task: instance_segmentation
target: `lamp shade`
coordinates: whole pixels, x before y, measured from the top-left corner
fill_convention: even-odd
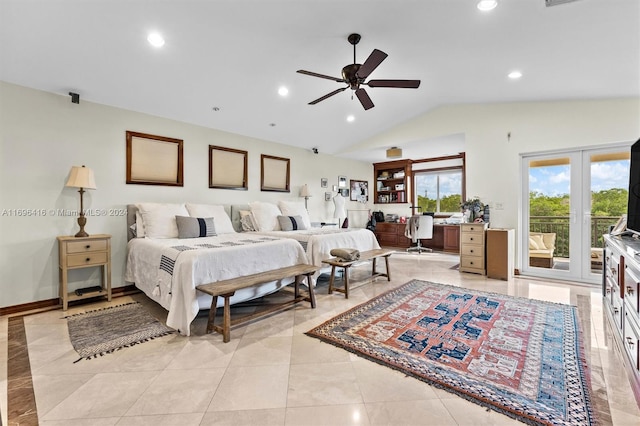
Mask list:
[[[402,149],[395,147],[393,147],[386,150],[386,154],[387,158],[398,158],[402,157]]]
[[[88,168],[84,166],[73,166],[71,169],[68,180],[65,186],[68,187],[72,187],[88,189],[96,189],[94,174],[92,169]]]
[[[304,184],[301,188],[300,193],[300,197],[310,197],[311,195],[307,184]]]

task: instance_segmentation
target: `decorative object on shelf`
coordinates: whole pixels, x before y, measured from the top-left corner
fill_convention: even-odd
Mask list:
[[[464,202],[460,204],[461,212],[469,212],[467,217],[465,213],[465,219],[467,219],[467,222],[474,222],[476,218],[482,217],[484,209],[484,205],[479,198],[475,197]]]
[[[305,209],[308,209],[307,203],[309,198],[311,195],[307,184],[304,184],[301,188],[300,193],[300,197],[304,197],[305,201]]]
[[[403,154],[402,149],[394,146],[386,150],[386,157],[389,158],[401,158]]]
[[[328,186],[328,179],[326,178],[321,178],[321,187],[323,188],[327,188]]]
[[[368,182],[366,181],[354,180],[350,180],[350,185],[351,189],[350,194],[350,201],[356,201],[362,203],[366,203],[368,200]]]
[[[96,189],[94,174],[92,170],[84,166],[73,166],[71,169],[68,180],[65,186],[68,187],[80,188],[78,192],[80,193],[80,209],[77,221],[80,228],[79,232],[74,237],[86,237],[89,235],[85,232],[84,228],[86,224],[86,219],[83,206],[83,195],[86,189]]]

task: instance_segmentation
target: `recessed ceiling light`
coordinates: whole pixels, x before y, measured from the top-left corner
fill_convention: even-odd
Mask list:
[[[147,39],[150,44],[155,47],[161,47],[165,44],[165,40],[164,39],[159,33],[155,32],[153,32],[148,35]]]
[[[212,107],[212,111],[217,112],[221,110],[221,108],[217,106],[213,106],[215,107]]]
[[[480,0],[477,4],[477,8],[482,11],[488,11],[492,10],[497,7],[497,0]]]
[[[346,120],[349,122],[353,122],[355,120],[355,116],[354,115],[351,115],[347,116]]]
[[[521,72],[516,70],[509,73],[508,76],[511,79],[518,79],[522,77],[522,73]]]
[[[288,95],[288,91],[289,92],[287,87],[281,86],[278,90],[278,94],[283,97],[286,97]]]

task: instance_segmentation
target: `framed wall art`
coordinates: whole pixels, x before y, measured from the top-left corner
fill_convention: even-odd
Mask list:
[[[350,187],[351,191],[350,194],[350,201],[356,201],[362,203],[366,203],[368,200],[368,181],[350,180]]]
[[[347,180],[346,176],[338,176],[338,188],[342,189],[343,188],[347,188]]]
[[[290,159],[261,154],[261,191],[290,192]]]
[[[323,188],[327,188],[328,186],[328,178],[321,178],[321,187]]]
[[[248,161],[248,152],[240,150],[217,146],[209,145],[209,188],[248,190],[248,184],[247,169]]]
[[[183,186],[183,140],[172,138],[130,131],[126,131],[126,184],[135,184],[177,186]]]

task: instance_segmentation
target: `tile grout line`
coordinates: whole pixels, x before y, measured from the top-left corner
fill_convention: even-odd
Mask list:
[[[13,317],[8,319],[7,375],[7,419],[9,425],[34,426],[38,426],[38,420],[35,396],[33,386],[24,321],[24,317]]]

